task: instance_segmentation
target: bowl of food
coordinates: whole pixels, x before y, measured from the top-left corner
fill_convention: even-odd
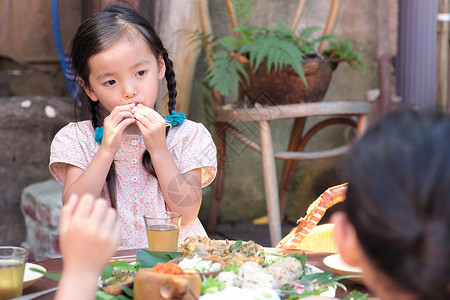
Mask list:
[[[188,256],[176,258],[170,261],[179,265],[184,273],[195,273],[200,274],[202,278],[205,277],[215,277],[222,271],[225,266],[225,262],[219,259],[197,256],[199,255],[193,256]]]

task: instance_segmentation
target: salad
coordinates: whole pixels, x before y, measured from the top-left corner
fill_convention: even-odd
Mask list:
[[[182,259],[178,264],[184,272],[190,272],[201,273],[212,272],[217,271],[221,269],[221,264],[210,260],[205,260],[201,257],[197,255],[196,254],[193,258],[189,258],[187,257]]]

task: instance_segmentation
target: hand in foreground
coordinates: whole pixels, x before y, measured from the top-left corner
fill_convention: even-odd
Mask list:
[[[120,241],[120,226],[116,219],[116,213],[114,209],[110,208],[105,200],[101,199],[95,199],[91,194],[86,194],[79,199],[73,194],[68,201],[63,207],[61,212],[60,231],[60,247],[63,258],[63,271],[57,294],[55,299],[93,299],[96,291],[98,278],[103,269],[117,249]]]

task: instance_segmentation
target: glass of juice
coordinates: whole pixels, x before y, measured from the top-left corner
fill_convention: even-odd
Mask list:
[[[174,212],[159,211],[154,212],[149,212],[144,214],[144,218],[149,247],[149,249],[154,251],[175,252],[177,251],[178,239],[181,221],[182,214]]]
[[[19,247],[7,246],[2,246],[0,249],[0,300],[4,300],[23,295],[22,294],[23,281],[25,266],[28,256],[28,250]]]

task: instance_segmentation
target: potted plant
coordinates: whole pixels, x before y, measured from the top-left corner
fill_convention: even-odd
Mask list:
[[[233,26],[233,35],[217,37],[199,31],[195,32],[195,36],[207,50],[207,58],[209,65],[206,74],[207,84],[223,96],[229,96],[232,90],[239,88],[239,101],[245,95],[254,102],[259,102],[258,97],[261,93],[266,97],[260,97],[265,104],[274,105],[292,103],[322,101],[331,79],[331,73],[337,66],[339,62],[347,62],[354,70],[365,71],[360,54],[354,50],[351,43],[333,34],[325,34],[317,36],[316,32],[321,28],[314,26],[305,28],[297,33],[281,21],[277,21],[277,26],[270,28],[251,25],[249,20],[253,10],[252,3],[248,0],[235,0],[226,4],[234,8],[229,10]],[[328,44],[327,48],[323,51],[318,51],[319,44],[324,42]],[[264,102],[269,98],[270,102]]]

